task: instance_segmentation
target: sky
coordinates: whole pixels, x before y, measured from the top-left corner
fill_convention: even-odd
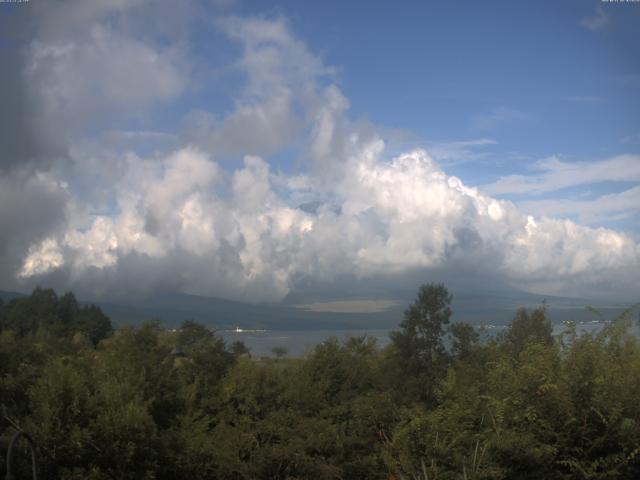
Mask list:
[[[0,5],[0,289],[26,291],[39,284],[97,299],[175,291],[252,302],[281,302],[307,290],[389,299],[399,290],[427,281],[458,282],[479,290],[488,286],[554,295],[638,301],[640,294],[640,46],[640,2],[560,1],[512,2],[324,2],[225,0],[122,0],[32,1]]]

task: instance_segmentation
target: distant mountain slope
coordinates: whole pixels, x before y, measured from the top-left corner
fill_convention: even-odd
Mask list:
[[[147,319],[159,319],[168,327],[178,326],[183,320],[190,319],[220,330],[231,329],[235,327],[274,330],[332,330],[387,329],[396,327],[401,320],[405,309],[412,300],[402,299],[385,310],[366,313],[354,313],[319,311],[312,311],[288,304],[279,305],[269,304],[251,304],[209,297],[180,294],[163,294],[144,298],[122,299],[107,301],[82,301],[83,304],[95,303],[111,318],[115,325],[138,324]],[[545,300],[551,318],[556,324],[566,320],[587,321],[596,319],[593,313],[586,310],[586,305],[591,305],[600,310],[605,317],[611,318],[621,313],[628,305],[532,294],[517,291],[495,292],[478,292],[454,291],[452,308],[454,321],[465,321],[475,324],[505,324],[509,322],[518,308],[522,306],[531,307],[540,306]],[[0,291],[0,296],[5,302],[25,295],[21,293]]]
[[[169,325],[177,325],[185,319],[191,319],[219,329],[242,328],[262,328],[272,330],[376,329],[394,328],[398,325],[410,301],[401,301],[381,312],[357,313],[311,311],[288,305],[258,305],[184,294],[172,294],[155,296],[128,302],[110,303],[97,303],[117,324],[137,323],[145,319],[157,318]],[[504,324],[509,322],[518,308],[540,306],[545,301],[553,322],[559,323],[566,320],[587,321],[595,319],[594,314],[586,310],[586,306],[591,304],[602,312],[605,317],[611,318],[621,313],[628,305],[607,304],[603,302],[591,303],[587,300],[529,294],[520,292],[520,295],[509,295],[462,293],[454,294],[452,307],[454,320],[480,324]]]
[[[274,330],[302,330],[388,328],[398,323],[404,307],[398,306],[382,312],[364,313],[312,312],[291,306],[250,304],[214,298],[180,294],[154,296],[143,299],[116,302],[95,302],[118,324],[137,323],[145,319],[158,318],[168,325],[177,325],[185,319],[191,319],[219,329],[244,328],[254,328]]]
[[[0,299],[5,302],[7,302],[12,300],[16,298],[21,298],[27,296],[26,294],[21,294],[23,293],[4,291],[0,290]]]

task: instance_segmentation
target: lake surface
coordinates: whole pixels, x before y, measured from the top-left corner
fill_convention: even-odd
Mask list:
[[[350,337],[367,336],[376,339],[378,347],[385,347],[389,342],[389,334],[391,329],[358,329],[354,330],[332,330],[302,331],[268,330],[245,330],[240,332],[233,330],[225,330],[215,332],[220,335],[229,343],[236,341],[242,341],[251,351],[252,356],[256,357],[265,356],[273,356],[272,350],[276,347],[284,347],[287,351],[288,356],[299,357],[309,352],[317,345],[332,337],[342,341]],[[599,330],[606,324],[602,322],[577,323],[577,332],[594,332]],[[484,336],[493,336],[504,330],[507,326],[485,326]],[[553,335],[559,335],[566,327],[562,324],[555,324]]]

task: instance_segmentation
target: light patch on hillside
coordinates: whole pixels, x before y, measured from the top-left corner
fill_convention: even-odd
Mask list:
[[[294,305],[293,307],[312,312],[331,313],[378,313],[386,311],[391,308],[400,305],[400,301],[390,300],[346,300],[342,301],[337,301],[317,302],[306,304]]]

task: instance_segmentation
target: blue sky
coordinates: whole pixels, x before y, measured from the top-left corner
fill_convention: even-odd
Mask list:
[[[496,137],[505,152],[520,150],[538,157],[567,152],[587,160],[624,151],[623,138],[637,135],[640,100],[637,75],[640,70],[640,58],[638,54],[640,10],[636,5],[606,5],[601,9],[608,20],[602,26],[588,28],[583,25],[585,20],[597,17],[600,2],[410,2],[399,5],[388,2],[292,2],[272,9],[290,17],[294,28],[328,64],[340,66],[339,78],[341,86],[350,98],[354,115],[366,117],[374,122],[410,130],[419,139],[453,139],[489,136]]]
[[[271,2],[240,0],[131,1],[69,0],[0,4],[0,102],[0,223],[0,288],[24,290],[36,284],[75,289],[86,296],[103,297],[133,292],[176,291],[254,301],[280,301],[303,287],[351,280],[395,288],[400,279],[461,278],[469,283],[502,285],[539,293],[635,299],[640,267],[640,2],[555,1],[517,2]]]

